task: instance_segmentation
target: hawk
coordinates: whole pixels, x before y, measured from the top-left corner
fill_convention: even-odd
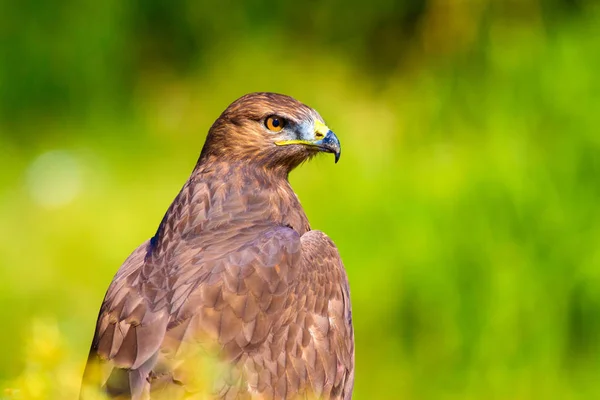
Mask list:
[[[99,398],[126,399],[293,399],[300,398],[351,399],[354,380],[354,340],[348,279],[336,246],[324,232],[312,230],[301,205],[288,180],[290,171],[320,152],[334,153],[336,163],[341,152],[339,140],[316,111],[288,96],[271,93],[251,93],[233,102],[212,125],[193,172],[167,211],[155,235],[136,249],[121,266],[108,289],[100,310],[82,385],[81,399]]]

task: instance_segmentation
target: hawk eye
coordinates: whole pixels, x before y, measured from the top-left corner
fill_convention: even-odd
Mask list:
[[[286,120],[280,117],[276,116],[269,116],[265,121],[265,125],[270,131],[277,132],[281,131],[285,126],[286,124]]]

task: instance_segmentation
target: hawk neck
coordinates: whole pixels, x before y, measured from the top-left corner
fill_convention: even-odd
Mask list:
[[[234,232],[238,229],[260,224],[270,224],[287,226],[297,231],[300,236],[310,230],[310,225],[298,198],[291,187],[286,175],[279,174],[265,168],[246,163],[211,162],[205,165],[198,164],[190,177],[167,211],[155,235],[151,240],[151,247],[156,250],[169,246],[165,241],[172,241],[175,237],[180,240],[200,238],[204,235],[218,233],[225,230]]]

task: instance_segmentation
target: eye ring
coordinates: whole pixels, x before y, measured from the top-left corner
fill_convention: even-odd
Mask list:
[[[265,119],[265,124],[266,128],[273,132],[279,132],[286,126],[287,122],[285,119],[274,115],[270,116]]]

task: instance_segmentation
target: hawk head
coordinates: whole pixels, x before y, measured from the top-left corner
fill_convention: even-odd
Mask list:
[[[216,159],[223,161],[253,163],[263,167],[277,169],[287,173],[304,161],[321,152],[334,153],[336,163],[341,155],[340,143],[335,134],[327,127],[319,114],[311,108],[288,96],[272,93],[251,93],[240,98],[231,104],[214,123],[209,132],[200,159],[200,163],[204,159]]]

